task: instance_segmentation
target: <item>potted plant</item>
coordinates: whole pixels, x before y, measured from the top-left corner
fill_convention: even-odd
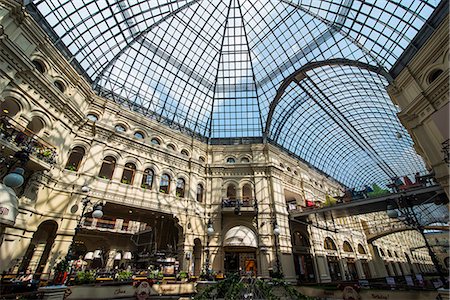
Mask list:
[[[184,282],[187,281],[188,277],[188,273],[185,271],[180,271],[178,274],[178,278],[179,280]]]
[[[53,282],[54,280],[54,284],[64,284],[65,280],[66,281],[69,269],[70,266],[68,261],[66,260],[61,260],[54,268],[55,276]]]
[[[68,166],[64,169],[71,171],[76,171],[76,167],[74,165],[70,165]]]
[[[128,271],[120,271],[118,274],[117,280],[118,279],[120,281],[126,281],[131,279],[133,274],[132,272]]]
[[[89,270],[91,271],[83,271],[77,272],[76,277],[76,279],[75,279],[78,284],[86,284],[95,282],[96,272],[93,270]]]

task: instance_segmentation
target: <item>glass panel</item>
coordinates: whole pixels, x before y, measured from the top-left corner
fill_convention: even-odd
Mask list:
[[[103,159],[103,162],[98,176],[101,178],[106,179],[112,179],[113,174],[115,167],[116,162],[115,158],[111,157],[112,156],[108,156]]]
[[[163,174],[161,177],[160,186],[160,190],[158,190],[162,193],[168,194],[170,189],[170,176],[166,174]]]
[[[85,152],[84,148],[77,146],[78,147],[74,147],[70,154],[69,158],[65,167],[65,169],[73,171],[78,171],[80,164],[85,154]]]

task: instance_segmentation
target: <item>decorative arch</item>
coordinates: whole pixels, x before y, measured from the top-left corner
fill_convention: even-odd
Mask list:
[[[344,241],[343,246],[344,253],[345,252],[354,252],[353,248],[349,242],[348,241]]]
[[[258,242],[257,234],[253,230],[246,226],[241,225],[230,228],[225,234],[223,241],[223,247],[245,247],[258,248]]]
[[[337,249],[337,247],[335,243],[331,237],[326,237],[324,241],[324,249],[328,250],[332,250],[336,251]]]
[[[366,251],[362,244],[358,244],[358,253],[364,255],[368,253]]]

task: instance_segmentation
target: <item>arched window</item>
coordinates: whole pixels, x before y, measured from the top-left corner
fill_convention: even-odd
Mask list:
[[[226,193],[227,198],[232,199],[236,199],[236,194],[237,196],[236,190],[236,186],[233,184],[229,184],[227,187],[227,195]]]
[[[234,164],[235,163],[235,159],[232,157],[228,157],[226,161],[226,162],[230,164]]]
[[[126,128],[122,125],[119,124],[115,126],[115,131],[118,132],[122,133],[126,131]]]
[[[328,250],[337,250],[336,244],[334,242],[330,237],[327,237],[325,240],[324,244],[324,248]]]
[[[345,241],[344,240],[343,246],[343,250],[346,252],[353,252],[353,249],[349,242]]]
[[[250,184],[246,184],[243,186],[242,193],[242,198],[245,199],[252,199],[252,189]]]
[[[151,140],[151,144],[158,145],[160,145],[160,143],[159,139],[155,138],[152,138]]]
[[[54,86],[59,90],[62,92],[66,91],[65,90],[65,86],[61,81],[57,80],[55,81],[54,82]]]
[[[391,257],[392,257],[392,254],[390,250],[387,250],[388,256]]]
[[[33,60],[32,62],[35,67],[37,71],[43,74],[45,72],[45,68],[43,63],[37,60]]]
[[[168,194],[170,189],[170,176],[168,174],[164,174],[161,176],[160,185],[159,191],[162,193]]]
[[[101,178],[108,179],[112,179],[112,178],[114,171],[116,162],[115,158],[111,156],[108,156],[103,159],[103,162],[98,176]]]
[[[173,144],[169,144],[168,143],[167,148],[173,151],[175,151],[175,146]]]
[[[44,127],[45,126],[44,123],[41,118],[37,117],[33,117],[26,127],[28,132],[32,134],[36,134],[40,132]]]
[[[144,139],[144,134],[142,132],[138,131],[134,133],[134,137],[138,139],[142,139],[140,140]]]
[[[384,249],[379,248],[379,252],[380,256],[385,256],[385,254],[383,250]]]
[[[183,149],[181,152],[181,154],[188,157],[189,156],[189,152],[187,150]]]
[[[199,161],[204,162],[202,163],[206,162],[206,161],[205,157],[201,156],[199,157]]]
[[[69,158],[66,164],[65,169],[72,171],[78,171],[79,167],[84,156],[85,155],[85,151],[83,147],[78,146],[73,148],[69,156]]]
[[[202,184],[199,184],[197,185],[196,198],[198,202],[203,202],[203,199],[204,189]]]
[[[145,169],[142,180],[141,187],[147,189],[151,189],[152,187],[153,182],[154,172],[153,170],[148,168],[149,169]]]
[[[250,161],[248,157],[244,157],[241,159],[241,163],[249,163]]]
[[[364,248],[361,244],[358,244],[358,253],[361,254],[366,254],[366,252]]]
[[[98,116],[96,114],[90,113],[88,114],[86,115],[88,116],[86,116],[88,120],[95,122],[98,120]]]
[[[133,182],[136,170],[136,166],[132,163],[126,163],[124,168],[121,180],[122,183],[127,184],[132,184]]]
[[[308,239],[298,231],[297,230],[294,234],[294,244],[295,246],[299,246],[308,247],[309,245]]]
[[[183,178],[179,178],[177,179],[176,190],[176,196],[179,197],[184,198],[185,194],[185,180]]]

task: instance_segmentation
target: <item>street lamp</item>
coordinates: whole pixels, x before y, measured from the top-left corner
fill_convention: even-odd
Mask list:
[[[277,273],[278,273],[277,275],[282,277],[283,276],[282,273],[281,265],[279,257],[278,248],[278,239],[281,232],[279,227],[276,221],[273,221],[273,230],[275,246],[276,261]]]
[[[73,237],[67,254],[65,259],[68,264],[75,257],[73,257],[75,250],[75,240],[78,233],[81,229],[82,219],[86,211],[87,205],[92,205],[93,207],[92,217],[97,219],[103,217],[103,206],[100,202],[93,204],[90,199],[89,196],[85,196],[81,202],[83,206],[80,218],[77,223]],[[87,186],[83,186],[80,190],[85,193],[90,193],[90,188]],[[70,281],[71,276],[73,271],[73,266],[71,266],[69,275],[67,280]],[[95,259],[95,252],[93,255]]]
[[[409,198],[402,195],[398,201],[398,206],[392,204],[388,204],[386,212],[389,218],[397,219],[405,224],[418,231],[421,235],[424,240],[426,246],[429,254],[442,282],[444,287],[448,287],[448,282],[445,273],[442,269],[436,256],[430,245],[424,232],[425,228],[421,224],[413,207]]]
[[[210,273],[209,268],[210,263],[209,258],[210,251],[209,250],[209,244],[210,238],[214,233],[213,223],[212,223],[211,219],[209,219],[207,225],[207,234],[206,253],[205,265],[206,273],[208,280],[209,280]]]

